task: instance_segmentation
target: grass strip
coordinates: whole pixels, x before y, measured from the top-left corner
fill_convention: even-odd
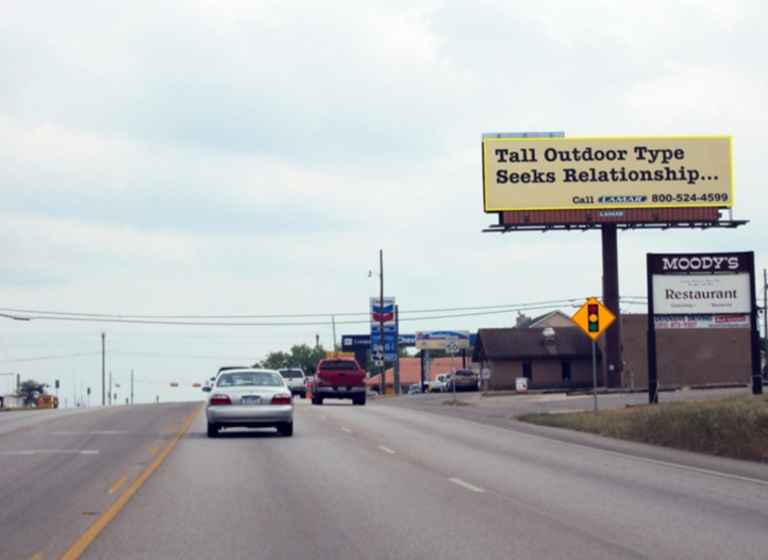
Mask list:
[[[729,397],[696,401],[663,403],[656,405],[642,405],[613,410],[600,410],[596,416],[593,412],[561,413],[556,414],[542,413],[521,414],[517,417],[520,421],[547,426],[563,428],[592,433],[610,437],[738,459],[768,463],[768,395]]]

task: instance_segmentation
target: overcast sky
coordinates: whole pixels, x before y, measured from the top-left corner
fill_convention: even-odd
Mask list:
[[[475,0],[469,1],[223,0],[72,2],[1,0],[0,5],[0,314],[38,317],[52,312],[147,317],[251,317],[249,326],[187,326],[37,319],[22,322],[0,317],[0,371],[48,383],[60,378],[62,404],[92,388],[91,405],[101,399],[101,332],[106,332],[106,369],[113,374],[120,403],[134,369],[136,401],[203,398],[192,386],[225,364],[250,364],[294,344],[333,346],[332,315],[337,335],[366,333],[369,298],[379,292],[379,249],[384,251],[385,293],[397,298],[405,332],[451,328],[465,330],[514,325],[517,312],[478,315],[464,310],[438,320],[436,310],[510,305],[531,316],[557,308],[572,315],[569,303],[531,305],[601,295],[600,232],[482,233],[497,217],[483,212],[481,133],[561,130],[571,137],[610,136],[728,135],[733,137],[735,192],[734,219],[750,221],[739,229],[619,232],[621,296],[644,296],[646,252],[755,251],[758,271],[768,266],[765,178],[768,173],[765,135],[768,122],[768,3],[745,0]],[[0,377],[0,393],[13,389],[11,375]],[[644,312],[644,306],[624,301],[621,311]]]

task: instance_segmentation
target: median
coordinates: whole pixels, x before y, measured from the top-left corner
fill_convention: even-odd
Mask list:
[[[731,458],[768,463],[768,395],[730,397],[698,401],[674,402],[651,405],[630,406],[624,409],[599,411],[596,416],[593,412],[561,413],[556,414],[542,413],[521,414],[517,420],[535,424],[569,429],[622,439]]]

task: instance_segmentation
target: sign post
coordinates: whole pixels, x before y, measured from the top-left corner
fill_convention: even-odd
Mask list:
[[[452,379],[451,384],[452,386],[453,400],[456,401],[456,374],[454,364],[454,356],[459,350],[459,341],[457,336],[445,336],[445,352],[451,355]]]
[[[591,297],[571,318],[574,323],[581,328],[584,333],[592,339],[593,388],[594,400],[594,412],[596,416],[598,410],[597,399],[596,349],[596,341],[600,336],[615,320],[616,316],[595,298]]]

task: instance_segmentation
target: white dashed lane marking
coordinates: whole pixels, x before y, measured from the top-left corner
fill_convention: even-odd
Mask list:
[[[477,487],[462,480],[457,478],[450,478],[449,480],[454,483],[465,488],[475,492],[482,493],[486,491],[481,488]]]

